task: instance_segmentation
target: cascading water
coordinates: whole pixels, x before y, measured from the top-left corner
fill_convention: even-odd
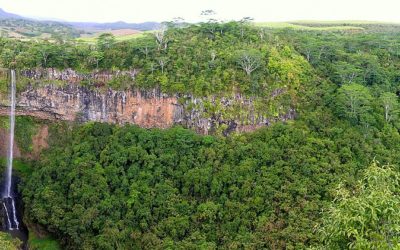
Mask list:
[[[11,103],[10,108],[9,140],[8,149],[7,165],[5,177],[5,185],[3,195],[3,205],[6,213],[7,219],[7,224],[8,230],[19,230],[19,223],[17,217],[17,213],[15,203],[14,196],[11,189],[12,187],[12,179],[13,157],[14,140],[15,118],[15,112],[16,100],[15,102],[16,94],[16,79],[15,70],[11,70],[11,80],[10,103]]]

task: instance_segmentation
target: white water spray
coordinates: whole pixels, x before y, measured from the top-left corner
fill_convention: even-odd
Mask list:
[[[8,228],[12,228],[11,220],[10,219],[8,215],[9,213],[6,205],[4,201],[3,204],[3,206],[7,215],[6,217],[7,217]]]
[[[8,225],[9,230],[19,229],[19,223],[17,219],[14,199],[11,192],[12,182],[13,155],[14,141],[15,120],[16,92],[16,79],[15,70],[11,70],[11,82],[10,101],[11,105],[10,110],[9,145],[8,150],[7,166],[5,180],[5,187],[3,195],[3,204],[7,215]]]
[[[11,185],[12,177],[13,155],[14,141],[15,119],[15,100],[16,82],[15,71],[11,69],[11,82],[10,101],[11,105],[10,110],[10,116],[9,121],[10,119],[9,136],[9,145],[7,163],[6,182],[4,198],[7,197],[11,197]]]

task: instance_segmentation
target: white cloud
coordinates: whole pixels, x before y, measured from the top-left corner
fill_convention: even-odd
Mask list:
[[[190,21],[199,21],[201,9],[213,9],[218,13],[218,17],[225,20],[236,19],[246,16],[254,17],[258,21],[276,21],[312,19],[317,20],[371,20],[400,22],[400,16],[398,12],[400,8],[400,0],[272,0],[149,0],[67,0],[0,0],[0,7],[10,12],[28,16],[49,17],[74,21],[98,21],[105,22],[122,20],[131,22],[154,21],[161,21],[170,20],[175,17],[182,17]]]

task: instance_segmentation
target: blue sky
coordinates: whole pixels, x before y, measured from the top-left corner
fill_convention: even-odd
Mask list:
[[[131,22],[156,21],[166,21],[171,20],[175,17],[182,17],[188,21],[200,21],[200,11],[207,9],[214,9],[217,13],[217,18],[223,20],[239,19],[245,16],[251,16],[257,21],[316,20],[368,20],[400,22],[400,0],[272,0],[149,0],[24,0],[0,0],[0,7],[10,12],[32,17],[49,17],[72,21],[88,21],[107,22],[120,20]]]

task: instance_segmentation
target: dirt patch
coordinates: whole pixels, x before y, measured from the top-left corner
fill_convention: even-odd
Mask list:
[[[2,128],[0,128],[0,156],[3,157],[7,157],[8,153],[9,137],[9,133],[6,129]],[[13,152],[14,158],[20,158],[21,156],[21,152],[16,143],[14,139],[14,148]]]
[[[38,128],[38,129],[37,133],[32,137],[32,152],[22,154],[20,149],[18,146],[16,141],[14,141],[14,158],[21,158],[38,159],[42,150],[47,148],[48,146],[47,140],[48,136],[48,127],[47,125],[43,125]],[[3,128],[0,128],[0,157],[7,157],[8,153],[9,134],[7,130]]]
[[[131,35],[141,33],[141,31],[130,29],[120,29],[116,30],[112,30],[109,32],[116,36],[120,36]]]
[[[32,147],[33,149],[31,155],[32,158],[37,159],[39,156],[41,151],[44,149],[48,148],[47,137],[48,139],[48,126],[46,125],[42,125],[38,130],[37,134],[33,136],[32,141]]]
[[[81,37],[84,38],[94,38],[98,37],[102,34],[106,33],[110,33],[117,37],[122,36],[134,35],[137,34],[142,33],[142,31],[131,29],[117,29],[115,30],[104,30],[98,31],[94,34],[82,34]]]

